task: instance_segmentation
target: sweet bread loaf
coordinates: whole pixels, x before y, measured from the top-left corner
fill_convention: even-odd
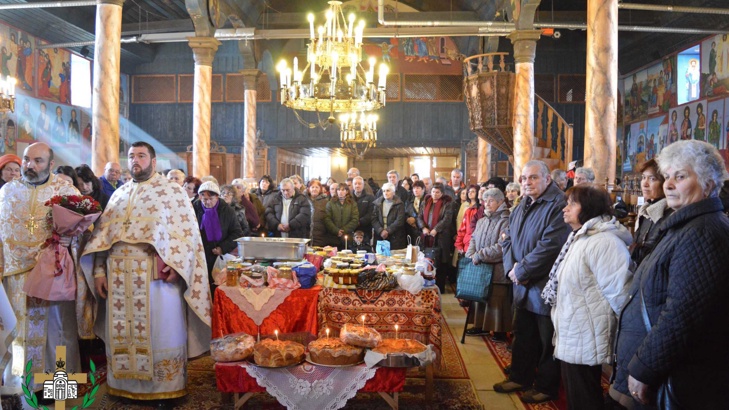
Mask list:
[[[413,339],[384,339],[376,348],[372,349],[375,352],[383,354],[399,353],[414,354],[419,354],[426,350],[426,346],[420,342]]]
[[[341,328],[340,337],[341,341],[347,344],[355,346],[372,348],[377,346],[382,341],[382,337],[377,330],[365,326],[348,323]]]
[[[293,341],[281,340],[265,339],[254,345],[253,354],[255,363],[260,366],[271,367],[284,367],[299,363],[303,360],[305,350],[304,346],[299,343]]]
[[[252,336],[243,333],[239,333],[225,336],[211,341],[211,356],[215,361],[222,362],[242,361],[249,357],[253,351],[255,340]]]
[[[308,346],[310,360],[315,363],[325,365],[333,365],[338,366],[355,364],[361,362],[364,357],[364,349],[346,344],[338,338],[327,338],[318,339],[311,342]]]

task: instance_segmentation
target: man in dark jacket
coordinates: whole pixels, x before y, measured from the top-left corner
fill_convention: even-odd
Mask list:
[[[214,182],[209,181],[200,185],[198,193],[200,198],[194,202],[193,206],[200,229],[207,265],[211,289],[214,294],[212,271],[217,257],[232,252],[237,246],[235,240],[243,236],[243,232],[238,222],[234,209],[225,202],[220,200],[220,189]],[[213,219],[208,219],[209,215]]]
[[[355,176],[353,179],[353,197],[357,204],[359,213],[359,224],[355,230],[362,231],[364,235],[363,242],[369,244],[372,237],[372,213],[374,200],[374,196],[366,193],[366,186],[364,179],[360,176]]]
[[[495,391],[505,393],[526,390],[521,400],[527,403],[540,403],[557,398],[560,380],[560,362],[553,357],[553,340],[554,329],[550,316],[550,305],[544,303],[541,294],[548,279],[550,270],[570,232],[570,228],[563,220],[562,210],[566,205],[564,194],[551,179],[547,165],[543,161],[533,160],[524,164],[521,180],[524,198],[510,216],[510,226],[502,245],[504,256],[504,268],[514,285],[514,297],[515,317],[513,326],[515,339],[512,348],[512,365],[508,379],[493,386]]]
[[[403,188],[399,179],[399,173],[395,170],[390,170],[387,174],[387,179],[389,183],[393,184],[396,190],[395,193],[400,199],[403,204],[409,200],[410,194],[404,187]],[[383,195],[381,188],[378,192],[376,197],[379,198]]]
[[[372,213],[372,226],[374,230],[374,241],[385,240],[390,241],[390,250],[403,249],[407,247],[405,224],[405,216],[404,203],[395,194],[395,187],[390,183],[385,183],[382,188],[383,196],[375,200]]]
[[[293,180],[286,178],[281,181],[279,194],[274,197],[266,209],[265,215],[268,226],[268,230],[272,232],[274,236],[288,238],[310,238],[311,212],[311,205],[305,196],[295,190]]]

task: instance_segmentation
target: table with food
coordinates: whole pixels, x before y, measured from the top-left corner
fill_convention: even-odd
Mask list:
[[[256,393],[267,392],[288,409],[341,408],[358,392],[378,392],[392,408],[398,408],[398,393],[404,389],[406,368],[419,367],[425,370],[427,384],[432,386],[432,366],[440,360],[440,296],[432,280],[427,264],[419,266],[416,254],[380,255],[337,250],[333,248],[307,248],[307,240],[288,238],[240,238],[237,258],[229,258],[223,269],[213,275],[219,285],[215,291],[211,353],[214,360],[218,391],[234,394],[234,408],[239,409]]]

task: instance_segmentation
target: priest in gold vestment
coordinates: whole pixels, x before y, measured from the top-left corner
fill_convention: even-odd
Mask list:
[[[36,143],[27,147],[23,155],[21,169],[22,177],[5,184],[0,190],[0,265],[2,269],[3,285],[17,319],[17,337],[10,346],[10,362],[4,369],[3,377],[5,386],[20,387],[27,361],[33,360],[32,373],[55,370],[55,347],[64,344],[67,348],[68,372],[81,371],[75,301],[50,302],[26,296],[23,288],[27,273],[33,268],[42,245],[51,235],[51,228],[44,222],[49,208],[43,204],[55,195],[79,195],[77,188],[49,173],[54,164],[53,152],[46,143]],[[68,246],[70,237],[61,243]],[[38,390],[42,387],[37,383],[34,388]]]
[[[192,205],[182,187],[155,173],[156,161],[154,148],[145,142],[135,142],[128,152],[128,165],[134,179],[114,192],[83,252],[81,263],[85,276],[98,301],[95,331],[106,342],[109,392],[113,395],[139,400],[172,399],[186,395],[187,360],[209,350],[211,301],[203,246]]]

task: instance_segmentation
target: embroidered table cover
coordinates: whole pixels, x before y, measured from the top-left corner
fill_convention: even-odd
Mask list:
[[[362,323],[362,315],[364,315],[366,325],[375,329],[385,338],[396,338],[394,325],[399,325],[398,337],[414,339],[427,345],[432,343],[436,358],[434,364],[436,368],[440,368],[441,352],[441,310],[440,295],[437,287],[427,287],[414,295],[401,288],[388,291],[351,290],[347,289],[325,288],[320,292],[318,308],[320,337],[324,335],[325,329],[329,328],[332,335],[338,335],[341,328],[345,323]]]

